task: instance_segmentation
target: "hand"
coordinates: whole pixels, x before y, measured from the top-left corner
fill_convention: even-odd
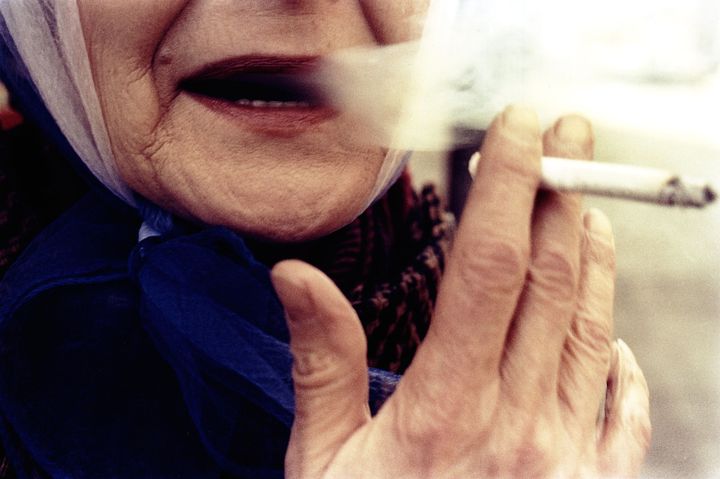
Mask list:
[[[281,262],[273,269],[273,280],[288,315],[294,364],[296,415],[286,459],[286,473],[288,478],[409,478],[631,476],[638,473],[650,440],[648,392],[642,373],[625,343],[611,341],[614,279],[614,247],[609,221],[601,212],[591,211],[581,219],[579,196],[537,191],[541,154],[589,159],[592,154],[592,134],[588,123],[578,117],[564,117],[541,138],[535,114],[512,106],[492,123],[482,149],[482,158],[440,289],[432,325],[413,362],[394,393],[375,417],[368,415],[365,341],[361,325],[351,306],[327,277],[309,265],[296,261]],[[597,419],[604,398],[604,415]]]

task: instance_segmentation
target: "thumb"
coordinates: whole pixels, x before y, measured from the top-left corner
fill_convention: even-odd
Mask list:
[[[320,477],[338,450],[351,434],[370,419],[368,404],[368,381],[366,361],[366,341],[359,319],[349,303],[328,277],[314,267],[295,259],[276,264],[272,271],[272,280],[279,297],[285,307],[291,339],[290,346],[293,357],[293,375],[296,410],[286,461],[286,477]]]

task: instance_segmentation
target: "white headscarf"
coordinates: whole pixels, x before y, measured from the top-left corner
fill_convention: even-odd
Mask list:
[[[0,13],[4,18],[10,35],[45,105],[68,141],[80,158],[97,179],[117,196],[130,205],[136,206],[136,201],[131,190],[120,178],[110,144],[109,136],[94,83],[81,25],[79,12],[76,0],[0,0]],[[384,193],[400,174],[409,156],[407,152],[391,151],[387,155],[367,202],[367,206]]]
[[[94,176],[116,195],[127,203],[134,205],[133,194],[120,178],[114,159],[107,130],[92,76],[76,1],[72,0],[0,0],[0,12],[3,16],[10,34],[45,105],[70,144]]]

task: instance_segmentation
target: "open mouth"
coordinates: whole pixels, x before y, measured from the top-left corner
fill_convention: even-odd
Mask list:
[[[329,109],[329,104],[313,81],[313,74],[318,61],[317,57],[279,57],[245,56],[213,64],[180,82],[180,89],[194,96],[236,107],[241,109],[256,110],[314,110]]]
[[[180,90],[211,110],[254,132],[275,137],[289,137],[304,132],[309,128],[336,116],[338,112],[323,95],[316,81],[319,61],[319,57],[289,57],[243,56],[212,64],[183,80],[179,84]]]

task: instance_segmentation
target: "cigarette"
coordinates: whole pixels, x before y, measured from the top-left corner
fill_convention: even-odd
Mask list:
[[[701,208],[714,202],[717,195],[708,181],[698,178],[683,176],[659,169],[631,165],[575,160],[551,157],[542,157],[540,189],[579,193],[646,202],[662,205]],[[475,153],[470,159],[469,170],[473,179],[481,157],[479,153]]]

